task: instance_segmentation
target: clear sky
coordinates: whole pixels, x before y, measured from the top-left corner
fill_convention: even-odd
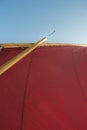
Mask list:
[[[0,43],[9,42],[35,42],[37,41],[44,36],[48,35],[50,33],[54,30],[56,30],[56,33],[50,37],[48,38],[48,42],[65,42],[72,43],[87,43],[87,0],[0,0]]]

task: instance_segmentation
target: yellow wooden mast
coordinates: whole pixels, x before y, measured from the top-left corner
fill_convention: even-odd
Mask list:
[[[30,48],[25,49],[25,50],[14,57],[10,60],[4,64],[0,66],[0,76],[2,74],[14,65],[19,61],[22,59],[36,48],[46,41],[47,39],[47,37],[45,37],[43,38],[35,44]]]

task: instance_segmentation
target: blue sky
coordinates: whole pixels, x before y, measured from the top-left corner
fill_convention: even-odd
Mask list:
[[[11,42],[35,42],[39,40],[41,38],[47,35],[53,31],[54,30],[56,30],[56,33],[50,37],[48,38],[48,42],[53,42],[81,43],[87,43],[87,0],[0,0],[0,43]]]

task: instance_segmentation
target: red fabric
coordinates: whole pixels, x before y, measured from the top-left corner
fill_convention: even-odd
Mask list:
[[[0,77],[0,129],[3,130],[87,130],[87,48],[81,47],[71,47],[73,46],[67,47],[59,47],[55,46],[57,47],[41,47],[37,49],[30,54],[2,75]],[[1,52],[0,53],[0,64],[4,63],[6,61],[21,51],[21,49],[6,49]]]

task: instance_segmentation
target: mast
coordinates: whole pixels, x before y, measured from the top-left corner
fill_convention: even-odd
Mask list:
[[[47,37],[45,37],[40,40],[30,48],[25,49],[25,50],[14,57],[10,60],[4,64],[0,66],[0,76],[2,74],[14,65],[26,56],[30,53],[40,45],[46,41],[47,39]]]

